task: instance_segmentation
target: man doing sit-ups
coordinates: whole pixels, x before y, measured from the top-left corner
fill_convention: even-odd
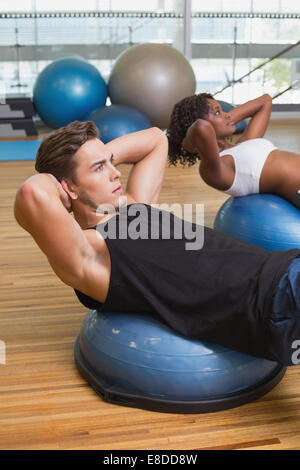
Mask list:
[[[184,222],[173,214],[167,219],[163,211],[156,207],[163,181],[168,152],[167,137],[156,127],[121,137],[105,144],[99,140],[97,129],[93,122],[75,122],[53,132],[42,142],[37,155],[36,169],[39,173],[26,180],[17,192],[15,203],[15,216],[19,224],[30,233],[47,258],[54,271],[61,280],[74,289],[79,299],[86,307],[111,311],[150,313],[184,335],[216,343],[235,350],[289,365],[293,364],[294,346],[300,337],[300,249],[270,252],[256,246],[242,242],[209,228],[203,227],[203,243],[195,249],[187,249],[188,238],[185,230],[178,236],[178,226]],[[121,185],[118,164],[132,163],[125,191]],[[126,197],[126,204],[120,207],[119,202],[120,196]],[[197,225],[190,223],[190,232],[197,233]],[[170,220],[168,230],[164,231],[165,220]],[[130,228],[135,226],[134,237]]]

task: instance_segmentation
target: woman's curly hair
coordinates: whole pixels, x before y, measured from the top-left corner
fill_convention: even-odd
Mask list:
[[[200,158],[198,154],[194,154],[182,148],[182,142],[189,127],[199,118],[204,118],[208,114],[209,108],[208,99],[213,99],[212,95],[208,93],[201,93],[187,97],[178,102],[174,107],[171,116],[170,124],[167,130],[167,135],[169,143],[169,161],[171,165],[176,165],[179,161],[183,166],[187,164],[190,166],[196,163],[196,161]]]

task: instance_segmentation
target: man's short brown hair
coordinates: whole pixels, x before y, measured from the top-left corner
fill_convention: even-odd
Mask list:
[[[42,142],[38,150],[36,159],[35,168],[39,173],[51,173],[60,181],[64,178],[70,177],[74,181],[77,162],[73,156],[86,141],[99,137],[99,133],[95,124],[91,121],[82,122],[80,121],[74,121],[68,125],[51,132]]]

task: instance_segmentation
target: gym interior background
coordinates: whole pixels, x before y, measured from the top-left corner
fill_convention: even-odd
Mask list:
[[[246,0],[242,2],[233,0],[149,0],[145,2],[113,0],[87,0],[83,2],[62,0],[2,0],[0,6],[0,143],[29,142],[32,146],[26,155],[17,160],[7,157],[5,147],[0,148],[0,203],[1,211],[0,256],[1,274],[0,297],[0,449],[223,449],[300,449],[299,372],[297,367],[289,369],[278,386],[256,401],[233,409],[206,414],[173,414],[129,408],[107,403],[97,396],[78,373],[74,364],[73,345],[86,313],[71,291],[54,276],[45,259],[29,236],[16,223],[13,216],[14,196],[22,181],[34,172],[34,145],[52,129],[38,114],[32,101],[35,83],[42,71],[54,61],[67,57],[86,60],[98,70],[106,83],[120,55],[134,46],[148,43],[172,46],[185,57],[195,74],[195,92],[209,91],[218,99],[236,105],[265,93],[273,96],[273,108],[267,136],[277,145],[300,154],[299,120],[300,114],[300,4],[292,0]],[[200,182],[197,169],[167,168],[165,183],[161,195],[161,202],[186,204],[203,203],[205,207],[205,224],[211,226],[220,207],[228,197]],[[22,103],[23,108],[13,108],[7,103]],[[129,170],[124,166],[121,177],[125,179]],[[110,105],[109,95],[106,104]]]

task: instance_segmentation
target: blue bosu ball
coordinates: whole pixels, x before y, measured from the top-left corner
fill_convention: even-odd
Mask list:
[[[33,101],[36,109],[42,120],[49,126],[53,128],[58,128],[66,125],[75,120],[81,120],[90,112],[94,109],[105,105],[107,98],[107,87],[103,78],[97,68],[87,61],[79,57],[66,57],[54,61],[45,67],[38,76],[33,89]]]
[[[243,241],[257,245],[270,251],[279,250],[286,250],[294,248],[300,248],[300,211],[296,207],[286,200],[276,195],[270,194],[256,194],[242,197],[230,197],[222,206],[218,212],[214,222],[214,228],[220,231]]]
[[[102,107],[91,112],[84,120],[90,120],[94,122],[98,128],[100,135],[100,139],[105,143],[122,136],[145,129],[150,128],[152,125],[148,119],[139,111],[131,107],[120,105],[113,105]]]
[[[166,412],[185,413],[211,412],[234,407],[247,403],[261,396],[273,388],[281,379],[286,369],[277,363],[236,352],[220,346],[182,336],[149,315],[122,313],[106,313],[90,310],[85,319],[75,344],[75,361],[81,374],[97,392],[107,401],[116,404]]]

